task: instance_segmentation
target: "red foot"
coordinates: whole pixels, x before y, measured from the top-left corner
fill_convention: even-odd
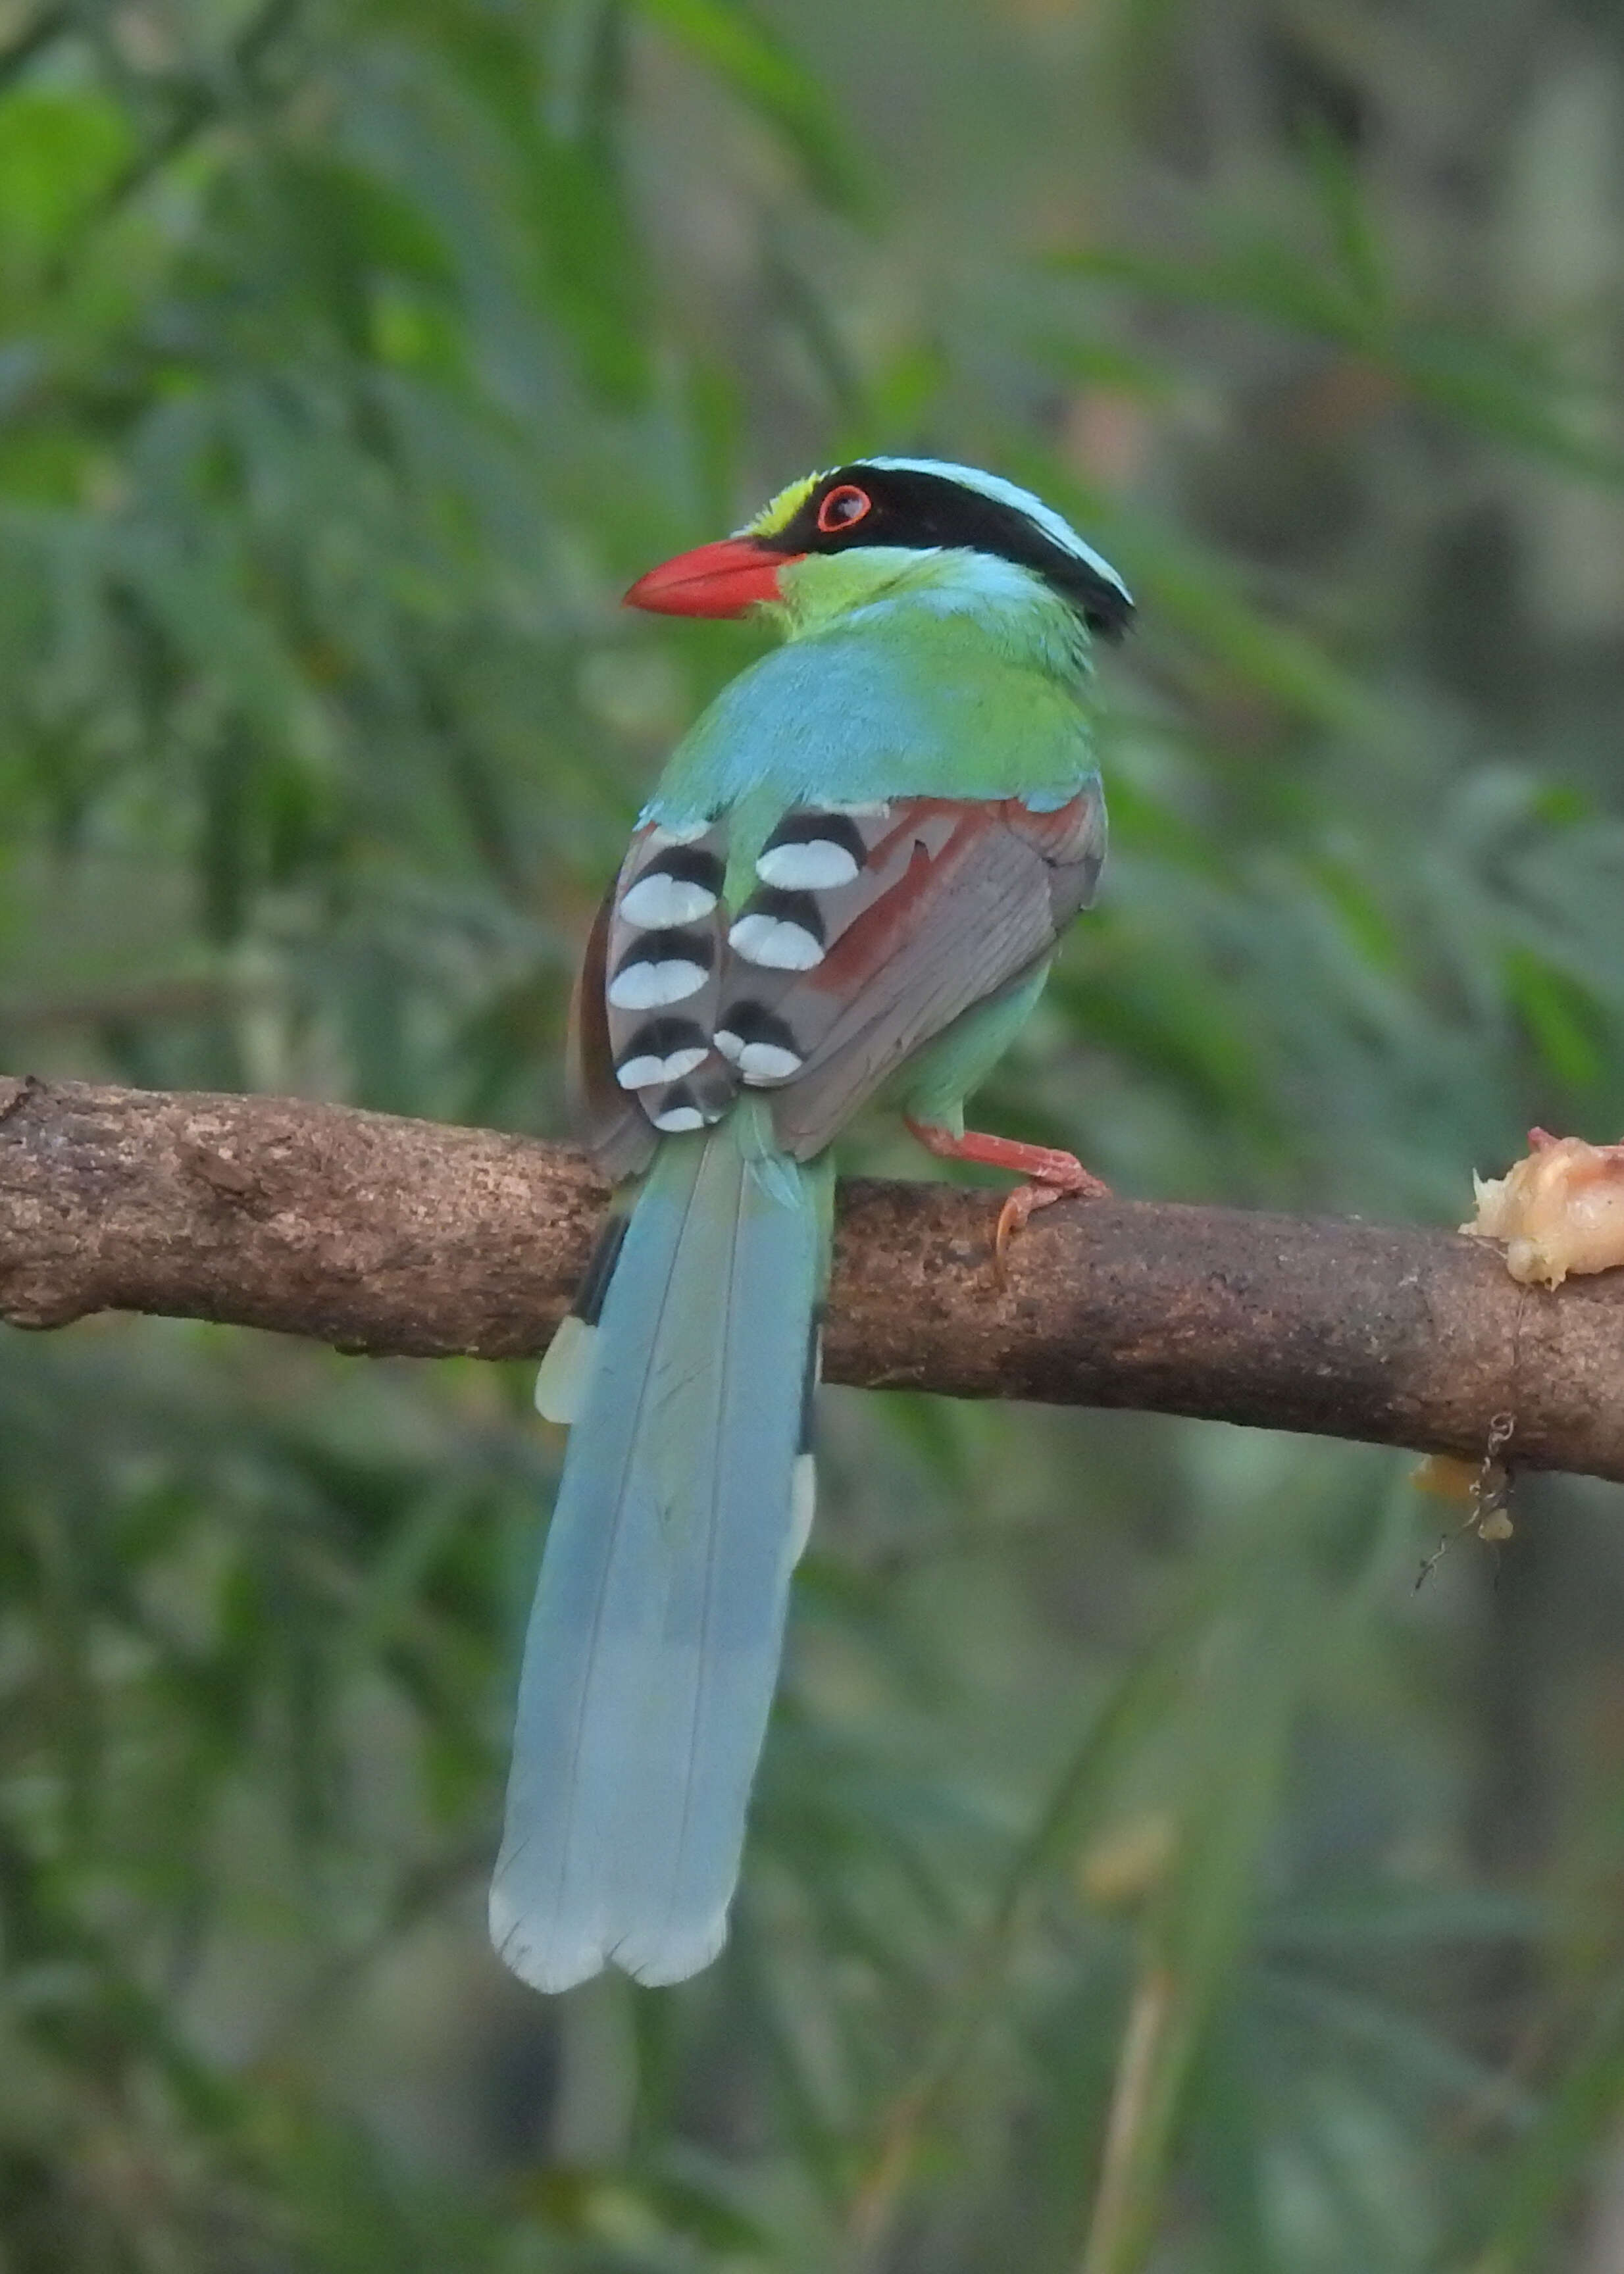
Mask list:
[[[1001,1209],[995,1236],[995,1261],[1000,1277],[1004,1276],[1007,1243],[1035,1211],[1065,1197],[1098,1198],[1109,1196],[1109,1187],[1067,1152],[973,1131],[956,1137],[950,1131],[906,1118],[906,1125],[917,1141],[936,1157],[966,1161],[1013,1171],[1026,1179],[1007,1196]]]

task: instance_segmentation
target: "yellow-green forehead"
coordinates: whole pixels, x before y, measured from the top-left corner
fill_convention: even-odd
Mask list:
[[[743,534],[769,537],[778,534],[786,528],[824,477],[821,471],[806,477],[782,490],[756,516],[745,524]]]

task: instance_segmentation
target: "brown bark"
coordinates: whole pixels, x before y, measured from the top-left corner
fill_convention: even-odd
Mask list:
[[[942,1184],[853,1182],[844,1186],[825,1362],[833,1382],[1147,1409],[1477,1456],[1497,1412],[1515,1415],[1514,1461],[1624,1480],[1624,1272],[1572,1281],[1556,1294],[1517,1286],[1492,1247],[1439,1230],[1113,1201],[1063,1203],[1037,1216],[1013,1245],[1007,1289],[989,1269],[995,1196]],[[542,1349],[581,1272],[605,1188],[576,1154],[515,1137],[281,1098],[164,1094],[0,1080],[0,1315],[22,1327],[56,1327],[103,1308],[182,1315],[298,1333],[357,1353],[519,1355]]]

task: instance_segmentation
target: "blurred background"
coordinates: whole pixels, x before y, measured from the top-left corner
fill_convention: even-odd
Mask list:
[[[1624,18],[1599,0],[0,0],[0,1064],[46,1074],[283,1092],[556,1135],[562,1005],[583,925],[663,751],[756,636],[622,614],[634,573],[733,523],[786,478],[866,448],[959,456],[1024,479],[1072,517],[1135,586],[1142,629],[1106,666],[1113,857],[1102,900],[984,1107],[991,1126],[1074,1147],[1124,1193],[1456,1221],[1533,1121],[1605,1140],[1624,1132]],[[483,1931],[518,1645],[560,1443],[529,1411],[530,1367],[375,1363],[192,1324],[111,1319],[0,1347],[0,2268],[7,2274],[1610,2274],[1624,2266],[1624,1545],[1616,1488],[1530,1479],[1500,1547],[1463,1537],[1416,1584],[1458,1510],[1417,1495],[1404,1457],[1157,1419],[827,1394],[823,1518],[798,1595],[732,1944],[717,1968],[674,1992],[603,1982],[548,2002],[504,1977]],[[853,1156],[880,1172],[930,1172],[885,1129]]]

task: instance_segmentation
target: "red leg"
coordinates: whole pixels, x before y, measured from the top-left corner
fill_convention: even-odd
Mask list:
[[[936,1157],[966,1161],[1012,1171],[1026,1179],[1007,1196],[1000,1212],[995,1239],[995,1257],[1002,1276],[1007,1244],[1034,1212],[1064,1197],[1096,1198],[1109,1196],[1109,1187],[1066,1151],[1028,1144],[989,1133],[966,1131],[962,1135],[907,1118],[905,1124],[917,1141]]]

